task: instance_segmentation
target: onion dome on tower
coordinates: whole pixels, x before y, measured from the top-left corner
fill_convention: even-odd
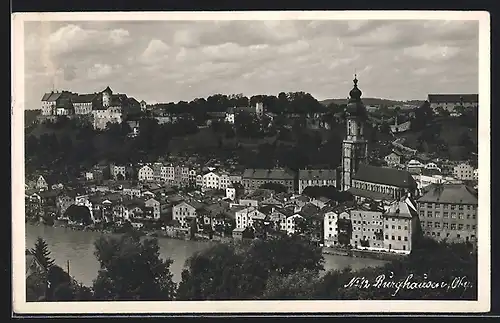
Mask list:
[[[352,89],[349,94],[350,96],[345,112],[346,117],[355,117],[363,119],[367,118],[367,112],[365,107],[361,100],[362,91],[357,86],[358,81],[356,75],[353,81],[354,85]]]

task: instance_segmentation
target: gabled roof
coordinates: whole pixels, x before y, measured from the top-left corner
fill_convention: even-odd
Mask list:
[[[51,92],[49,93],[45,93],[41,101],[43,101],[52,102],[57,100],[61,97],[62,93],[58,92]]]
[[[347,192],[348,192],[355,196],[366,198],[374,200],[393,200],[393,199],[390,195],[379,192],[375,192],[352,187],[347,190]]]
[[[74,103],[91,103],[97,96],[97,94],[78,94],[73,96],[72,101]]]
[[[463,184],[432,184],[426,187],[426,192],[423,196],[418,199],[418,202],[442,203],[457,204],[469,204],[478,205],[478,197],[477,193],[474,189]]]
[[[245,169],[242,178],[262,179],[285,180],[293,180],[295,176],[291,171],[284,169]]]
[[[103,91],[100,92],[102,93],[107,92],[112,93],[112,91],[108,85]]]
[[[353,175],[353,180],[358,180],[366,182],[373,183],[381,184],[403,188],[412,188],[416,187],[415,181],[411,175],[408,171],[400,170],[392,168],[384,167],[380,167],[363,164],[361,164],[358,170],[354,176]]]
[[[309,170],[299,170],[299,180],[335,180],[336,178],[336,170],[332,169],[311,169]]]

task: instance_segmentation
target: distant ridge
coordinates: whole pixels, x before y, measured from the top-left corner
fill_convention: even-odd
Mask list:
[[[362,98],[363,103],[366,105],[383,105],[388,106],[399,105],[410,104],[419,106],[423,104],[424,100],[419,100],[399,101],[386,99],[376,98]],[[327,99],[319,102],[322,104],[326,106],[333,102],[334,103],[339,105],[343,104],[347,104],[348,99],[346,98],[344,99]]]

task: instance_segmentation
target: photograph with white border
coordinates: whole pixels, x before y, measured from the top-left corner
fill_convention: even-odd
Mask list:
[[[226,12],[127,12],[15,13],[11,15],[12,91],[11,112],[12,192],[12,259],[13,313],[20,314],[343,313],[469,313],[490,311],[490,17],[486,11],[230,11]]]

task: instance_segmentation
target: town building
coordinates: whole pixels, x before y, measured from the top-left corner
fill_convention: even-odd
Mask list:
[[[78,115],[88,115],[92,113],[92,111],[98,107],[99,102],[98,98],[99,98],[97,93],[93,93],[95,94],[77,94],[73,95],[72,100],[71,98],[73,105],[75,114]]]
[[[208,173],[203,175],[203,183],[202,188],[205,189],[219,189],[220,187],[220,177],[217,173],[211,172]]]
[[[263,102],[259,102],[254,105],[256,106],[242,107],[234,107],[228,108],[225,114],[225,122],[232,124],[236,123],[235,122],[236,116],[240,113],[248,113],[257,117],[258,118],[262,118],[265,112],[265,108]]]
[[[469,180],[474,180],[474,169],[470,164],[466,163],[460,163],[453,168],[453,175],[458,179],[466,181]]]
[[[383,233],[384,233],[383,247],[386,251],[407,254],[411,252],[413,245],[413,241],[417,238],[418,230],[418,214],[416,209],[412,202],[403,199],[398,201],[395,201],[383,215],[384,225]]]
[[[152,210],[154,220],[155,219],[159,219],[160,217],[160,202],[153,198],[149,198],[151,199],[147,199],[144,203],[145,207],[153,209]]]
[[[276,168],[274,169],[246,169],[242,176],[242,182],[244,187],[246,191],[255,190],[259,188],[262,184],[271,183],[280,184],[287,188],[288,192],[293,192],[295,189],[295,175],[291,170],[283,169]]]
[[[428,101],[432,110],[435,111],[439,108],[442,108],[450,112],[451,112],[458,106],[465,107],[469,107],[478,108],[478,94],[428,94]]]
[[[334,207],[326,207],[320,210],[324,218],[323,228],[324,226],[324,247],[334,247],[338,242],[338,216],[336,212]]]
[[[370,250],[379,250],[383,249],[384,242],[383,235],[383,217],[384,209],[375,203],[368,203],[360,205],[349,211],[352,228],[350,245],[355,248],[362,248]]]
[[[145,165],[139,169],[138,174],[138,180],[142,182],[151,181],[153,181],[154,177],[154,173],[153,169],[149,166],[147,165]]]
[[[191,221],[197,217],[197,212],[201,211],[203,206],[201,203],[194,201],[182,201],[172,207],[172,219],[178,221],[181,227],[185,228],[189,227]]]
[[[398,165],[402,164],[402,161],[404,156],[405,155],[400,152],[395,150],[394,149],[391,153],[384,157],[384,161],[390,166]]]
[[[478,200],[477,191],[463,184],[432,184],[424,195],[417,200],[418,206],[420,224],[424,234],[438,240],[445,240],[456,242],[475,242],[477,238],[477,220]]]
[[[423,163],[418,160],[414,159],[413,159],[409,161],[408,162],[406,166],[406,167],[409,172],[413,174],[420,174],[425,166]]]
[[[324,169],[306,169],[304,170],[299,170],[298,179],[298,193],[301,194],[306,187],[311,186],[332,186],[336,187],[336,170]]]

